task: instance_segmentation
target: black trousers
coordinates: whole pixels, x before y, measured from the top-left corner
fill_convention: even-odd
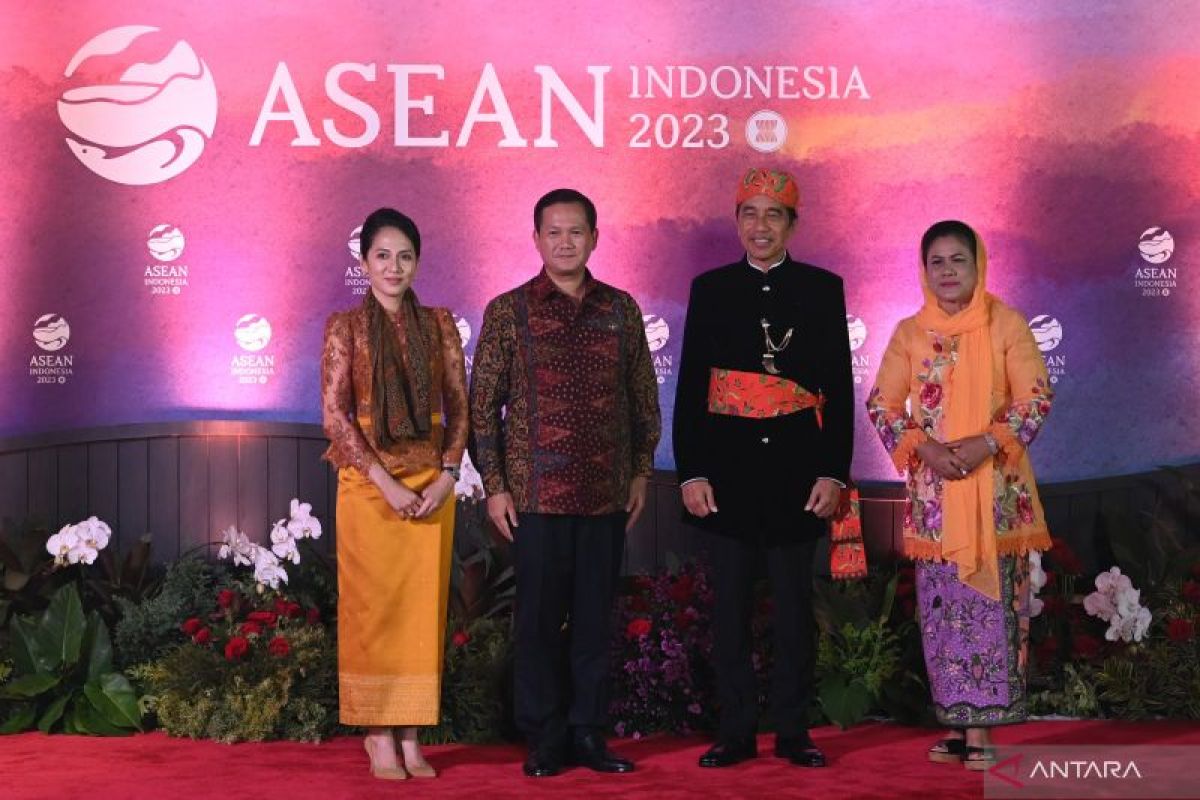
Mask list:
[[[770,696],[776,734],[787,737],[806,733],[816,657],[815,624],[812,611],[812,577],[816,540],[782,544],[762,544],[730,536],[709,534],[715,593],[714,622],[714,661],[720,710],[718,736],[721,741],[751,737],[756,733],[758,712],[757,687],[753,667],[751,625],[755,566],[765,556],[773,604],[774,658]]]
[[[514,537],[516,569],[515,644],[515,719],[518,729],[527,736],[531,747],[550,750],[563,748],[571,731],[599,730],[605,725],[610,685],[609,676],[613,601],[624,548],[626,513],[592,516],[521,513]]]

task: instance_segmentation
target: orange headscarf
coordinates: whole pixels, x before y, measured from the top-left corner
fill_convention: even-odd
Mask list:
[[[977,279],[973,295],[967,307],[952,315],[942,310],[928,283],[923,258],[918,269],[925,303],[915,318],[922,329],[936,332],[939,336],[959,336],[957,363],[951,371],[947,386],[945,434],[951,441],[986,431],[990,423],[993,374],[993,357],[990,332],[990,313],[994,297],[986,291],[987,259],[983,241],[975,234]],[[993,505],[993,466],[990,457],[964,479],[943,481],[942,557],[957,564],[959,580],[992,599],[999,600],[999,571]]]

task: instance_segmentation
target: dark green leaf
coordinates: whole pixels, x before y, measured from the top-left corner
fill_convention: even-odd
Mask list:
[[[110,736],[123,735],[132,732],[114,725],[106,719],[102,713],[93,706],[88,697],[84,696],[77,696],[71,705],[74,712],[73,722],[77,732],[83,734]]]
[[[89,681],[84,687],[84,691],[91,704],[102,714],[106,721],[115,726],[141,730],[141,715],[138,706],[138,695],[129,682],[121,673],[110,673],[104,675],[97,681]]]
[[[19,617],[14,617],[10,626],[11,638],[11,644],[10,649],[16,671],[20,674],[33,674],[39,672],[48,672],[53,669],[52,660],[42,653],[35,635],[36,625],[27,618]]]
[[[833,723],[844,729],[858,723],[866,716],[871,706],[871,696],[867,689],[857,682],[849,681],[843,676],[834,674],[828,676],[822,680],[818,688],[818,698],[823,710]]]
[[[40,672],[17,677],[4,684],[0,689],[0,699],[22,699],[33,698],[54,687],[60,682],[60,678],[56,675],[50,673]]]
[[[85,620],[79,594],[74,583],[69,583],[58,589],[53,595],[49,606],[43,613],[37,635],[40,648],[51,661],[55,670],[60,666],[70,667],[76,664],[79,659],[85,625]]]
[[[9,715],[0,725],[0,734],[10,734],[22,732],[32,727],[36,719],[36,706],[32,703],[22,703],[14,706]]]
[[[98,612],[93,610],[88,617],[85,635],[84,651],[87,661],[87,680],[93,680],[98,679],[104,674],[112,671],[113,649],[108,629]]]
[[[43,733],[49,733],[52,727],[59,722],[63,715],[66,705],[70,698],[70,694],[64,694],[51,703],[38,722],[37,728]]]

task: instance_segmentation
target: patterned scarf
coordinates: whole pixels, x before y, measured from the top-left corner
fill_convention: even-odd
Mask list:
[[[429,352],[428,336],[421,323],[420,304],[414,292],[409,288],[402,299],[398,320],[406,334],[407,354],[401,352],[399,336],[392,320],[371,291],[367,291],[364,303],[368,318],[368,339],[372,370],[371,420],[379,448],[386,450],[404,439],[426,439],[430,435],[431,419]]]
[[[959,336],[957,362],[948,380],[945,435],[951,440],[972,436],[987,430],[991,420],[991,399],[993,387],[993,357],[990,332],[990,309],[995,298],[986,291],[987,259],[983,241],[976,235],[977,283],[968,307],[952,315],[942,310],[928,283],[924,262],[918,267],[925,303],[916,318],[922,329],[932,331],[943,337]],[[991,599],[999,600],[998,560],[993,505],[993,463],[990,457],[964,479],[943,481],[943,513],[942,556],[948,561],[956,563],[960,580]]]

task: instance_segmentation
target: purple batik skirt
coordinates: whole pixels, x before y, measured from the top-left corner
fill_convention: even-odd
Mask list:
[[[1001,599],[994,601],[959,581],[956,564],[918,560],[916,574],[918,614],[933,703],[939,723],[951,727],[985,727],[1023,722],[1027,717],[1026,680],[1030,595],[1028,559],[1024,556],[1006,556],[999,559]]]

